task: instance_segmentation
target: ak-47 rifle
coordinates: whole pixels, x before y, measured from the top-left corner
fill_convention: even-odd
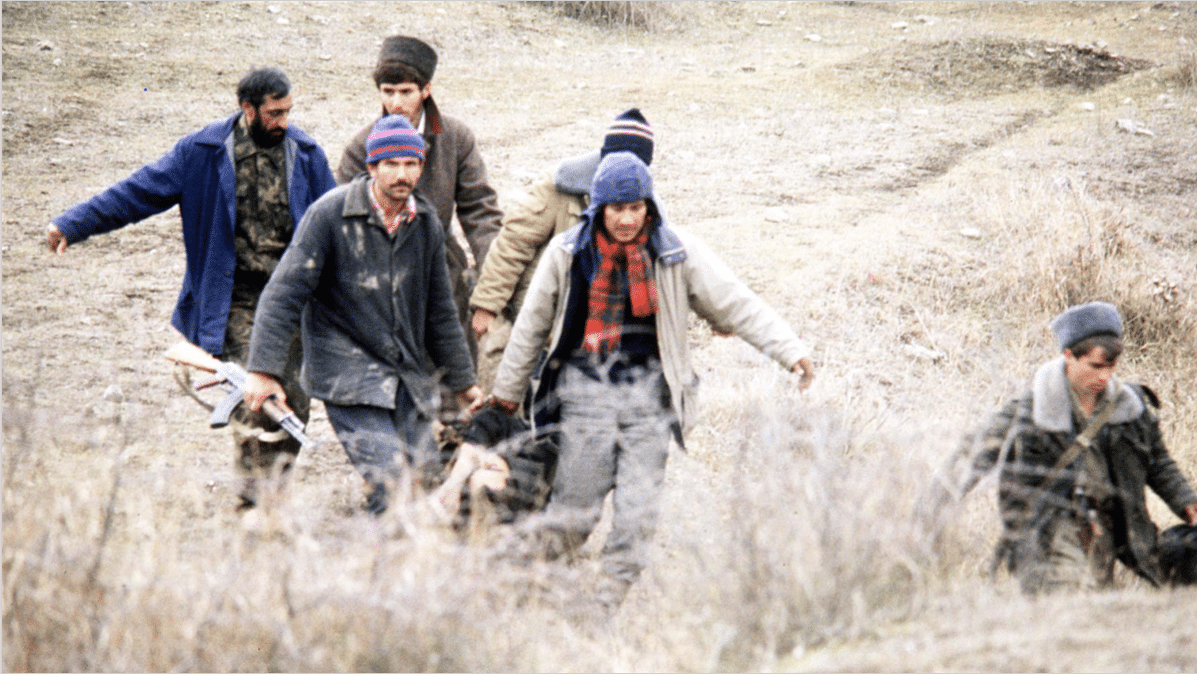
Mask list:
[[[213,373],[214,377],[193,387],[196,392],[222,383],[229,392],[221,402],[211,408],[210,427],[222,428],[228,425],[231,414],[235,407],[243,401],[247,372],[240,366],[234,363],[221,361],[194,344],[186,341],[180,341],[166,351],[165,357],[175,362]],[[306,449],[315,443],[303,431],[303,424],[293,412],[286,411],[272,399],[268,399],[263,403],[262,410],[265,414],[299,442]],[[186,391],[206,406],[205,402],[190,391]],[[185,390],[189,387],[180,381]]]

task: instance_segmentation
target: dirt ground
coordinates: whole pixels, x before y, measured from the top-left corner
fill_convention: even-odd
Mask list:
[[[164,153],[179,137],[235,110],[235,83],[251,65],[279,65],[291,76],[295,106],[291,120],[318,140],[335,168],[345,142],[379,110],[369,73],[383,36],[401,32],[427,38],[441,55],[432,91],[443,111],[469,122],[504,204],[560,159],[595,147],[613,115],[640,106],[655,130],[657,191],[672,221],[695,231],[815,346],[820,379],[808,398],[820,404],[852,406],[854,381],[889,377],[887,413],[934,420],[951,437],[1021,383],[1040,354],[1017,353],[1006,366],[903,377],[899,343],[845,351],[845,335],[868,330],[855,312],[829,309],[831,300],[883,314],[902,303],[902,275],[887,264],[900,254],[932,273],[974,255],[972,224],[948,217],[952,200],[990,188],[997,196],[1014,175],[1074,181],[1095,199],[1127,204],[1178,254],[1197,250],[1197,98],[1182,69],[1197,58],[1197,5],[1171,2],[685,3],[667,7],[649,32],[603,27],[562,17],[535,3],[179,2],[3,2],[3,385],[6,491],[50,489],[76,475],[107,470],[115,416],[141,434],[123,445],[124,480],[163,496],[151,513],[121,520],[128,546],[149,530],[177,526],[199,554],[208,554],[207,532],[239,526],[230,440],[207,427],[202,411],[177,390],[162,354],[178,337],[168,323],[185,265],[177,209],[72,247],[60,258],[44,250],[44,230],[51,218]],[[989,586],[970,570],[963,590],[931,602],[919,617],[843,642],[795,654],[777,667],[812,670],[1193,671],[1197,666],[1191,639],[1197,606],[1193,592],[1153,593],[1134,586],[1084,602],[1028,600]],[[345,522],[359,516],[360,482],[337,446],[302,456],[293,489],[325,543],[350,535]],[[696,329],[699,367],[716,385],[744,363],[757,367],[746,345],[727,345]],[[936,316],[918,317],[927,326],[910,341],[939,352],[965,349],[970,336],[947,334]],[[671,484],[686,484],[705,469],[701,430],[691,460],[671,468]],[[948,409],[920,399],[920,388],[943,383],[962,390],[961,403]],[[13,456],[21,432],[51,438],[60,453]],[[11,483],[19,460],[39,465],[39,479]],[[1182,470],[1197,476],[1196,447],[1181,452]],[[1117,131],[1118,119],[1133,119],[1140,133]],[[317,417],[311,432],[331,439],[326,422]],[[102,399],[116,386],[123,402]]]

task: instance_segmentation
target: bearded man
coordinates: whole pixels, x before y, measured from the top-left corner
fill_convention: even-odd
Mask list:
[[[241,111],[183,137],[168,154],[55,218],[47,227],[46,242],[51,251],[62,255],[69,246],[178,206],[188,264],[171,323],[187,340],[228,361],[244,364],[258,298],[309,205],[337,185],[324,152],[312,138],[287,121],[292,105],[289,80],[281,70],[268,68],[251,71],[238,84],[237,93]],[[301,446],[264,414],[252,413],[242,405],[236,409],[232,422],[237,464],[246,479],[240,494],[240,507],[251,507],[256,503],[258,478],[273,468],[285,473]],[[284,380],[294,412],[306,423],[309,403],[298,384],[302,346],[293,334]]]

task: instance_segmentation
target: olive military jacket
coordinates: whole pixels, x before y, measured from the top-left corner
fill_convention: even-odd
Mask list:
[[[1013,568],[1045,546],[1046,525],[1055,517],[1071,515],[1076,505],[1073,493],[1077,472],[1064,469],[1059,476],[1052,470],[1083,429],[1074,424],[1063,356],[1040,366],[1028,391],[1007,403],[984,430],[980,451],[975,455],[965,491],[996,466],[999,472],[999,504],[1005,532],[997,554]],[[1113,506],[1115,543],[1121,560],[1140,575],[1157,586],[1162,582],[1157,547],[1158,530],[1148,515],[1144,489],[1150,487],[1182,519],[1185,507],[1197,501],[1197,495],[1166,450],[1159,426],[1156,395],[1145,387],[1111,380],[1104,395],[1111,396],[1115,406],[1112,416],[1093,441],[1093,447],[1106,458],[1110,479],[1117,495]]]
[[[509,320],[514,320],[529,286],[532,275],[546,246],[552,237],[566,231],[575,224],[588,205],[588,183],[578,192],[569,192],[549,174],[538,181],[515,207],[506,213],[501,230],[480,270],[479,277],[470,301],[471,306],[487,310],[496,315],[504,315]]]

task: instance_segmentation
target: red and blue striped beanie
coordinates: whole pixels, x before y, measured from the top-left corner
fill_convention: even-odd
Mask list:
[[[425,158],[425,142],[421,135],[412,126],[408,119],[401,115],[388,115],[379,119],[374,125],[366,141],[367,163],[372,164],[391,157],[414,157],[423,162]]]

